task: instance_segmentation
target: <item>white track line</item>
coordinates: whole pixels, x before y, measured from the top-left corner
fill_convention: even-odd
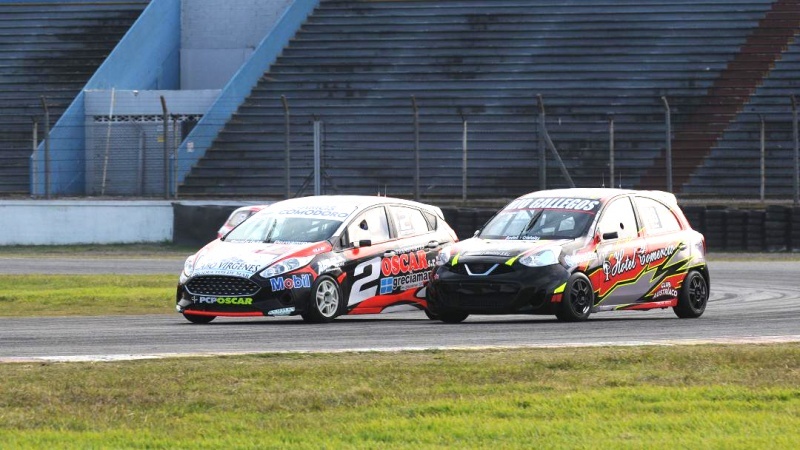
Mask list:
[[[550,348],[617,347],[644,346],[668,346],[707,345],[711,344],[724,345],[795,343],[800,342],[800,335],[787,335],[783,336],[756,336],[733,338],[687,339],[644,341],[628,341],[581,343],[515,345],[501,346],[460,346],[396,347],[373,348],[369,347],[334,350],[295,350],[186,353],[119,354],[27,357],[10,357],[0,358],[0,363],[46,363],[69,362],[111,362],[173,358],[235,356],[261,354],[310,354],[376,352],[394,352],[440,350],[492,350]]]

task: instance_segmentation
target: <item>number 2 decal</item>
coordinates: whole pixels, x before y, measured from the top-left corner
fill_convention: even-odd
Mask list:
[[[371,286],[364,286],[370,283],[377,281],[380,275],[380,271],[381,257],[376,257],[372,259],[361,263],[354,268],[354,277],[355,281],[352,286],[349,297],[348,306],[361,302],[376,295],[378,284],[376,283]]]

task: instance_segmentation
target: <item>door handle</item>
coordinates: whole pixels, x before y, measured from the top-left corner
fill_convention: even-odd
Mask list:
[[[433,249],[438,248],[441,244],[437,241],[431,241],[426,244],[426,248],[431,249]]]
[[[383,254],[384,259],[385,258],[390,258],[397,255],[398,254],[394,251],[388,251]]]

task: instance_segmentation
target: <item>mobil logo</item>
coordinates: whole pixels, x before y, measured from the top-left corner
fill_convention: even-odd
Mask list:
[[[428,269],[429,267],[425,251],[420,250],[416,252],[405,253],[388,257],[382,259],[381,266],[381,272],[386,277],[394,275],[403,274]]]
[[[303,274],[301,275],[294,275],[290,277],[278,277],[270,279],[270,284],[273,291],[291,290],[301,288],[311,288],[311,279],[309,274]]]

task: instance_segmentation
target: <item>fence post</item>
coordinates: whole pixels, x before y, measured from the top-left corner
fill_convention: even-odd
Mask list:
[[[110,147],[111,129],[113,118],[113,112],[115,96],[115,88],[112,88],[111,92],[111,96],[109,110],[107,132],[102,175],[101,186],[101,196],[105,195],[106,184],[107,178],[107,171],[109,159]]]
[[[321,121],[315,119],[314,124],[314,142],[313,146],[314,170],[314,196],[320,196],[322,191],[321,186]]]
[[[763,202],[765,201],[765,121],[763,115],[759,115],[760,123],[760,201]]]
[[[415,163],[414,178],[414,200],[419,201],[420,197],[419,178],[420,167],[419,150],[419,116],[418,107],[415,96],[411,96],[413,110],[414,138],[414,159]]]
[[[44,183],[45,199],[51,199],[50,178],[50,123],[49,110],[44,96],[41,96],[41,101],[45,114],[45,136],[44,169]]]
[[[138,195],[143,196],[145,192],[145,166],[146,144],[146,135],[144,131],[140,129],[139,138],[138,161],[138,171],[139,179],[137,193],[138,191]]]
[[[290,157],[291,159],[290,140],[291,133],[290,124],[290,112],[288,102],[285,95],[281,95],[281,100],[284,108],[285,126],[285,174],[286,196],[287,199],[291,198],[291,178]]]
[[[794,206],[800,205],[800,140],[798,136],[798,117],[797,104],[795,96],[791,95],[792,110],[793,118],[793,131],[794,153],[793,187],[794,193]]]
[[[613,182],[615,174],[615,129],[614,118],[613,114],[609,114],[608,118],[609,124],[609,157],[610,179],[610,186],[613,187]]]
[[[552,151],[553,156],[556,161],[563,176],[571,188],[576,187],[569,173],[567,168],[562,159],[558,151],[548,133],[546,127],[543,127],[541,131],[546,143],[548,148]],[[540,108],[543,115],[544,111],[544,106],[542,97],[539,94],[539,100]]]
[[[169,182],[169,141],[168,137],[169,115],[165,99],[163,95],[160,98],[162,107],[163,117],[163,143],[164,141],[163,149],[164,191],[164,198],[169,200],[169,193],[170,189]]]
[[[172,132],[173,130],[172,163],[172,190],[173,188],[172,194],[173,198],[178,199],[178,165],[180,142],[180,134],[178,126],[178,118],[173,116],[173,125]]]
[[[672,136],[671,123],[671,110],[666,96],[662,96],[661,99],[665,107],[666,149],[666,160],[667,192],[673,192],[672,154],[672,144],[671,140]]]
[[[546,190],[546,166],[547,162],[546,155],[546,145],[544,135],[546,128],[546,118],[542,95],[537,93],[537,100],[539,108],[539,186],[540,190]]]
[[[38,147],[38,120],[34,117],[32,117],[33,126],[32,145],[32,153],[30,158],[32,181],[32,186],[31,195],[35,196],[36,192],[37,180],[37,165],[36,154]]]
[[[466,119],[462,116],[463,131],[462,132],[462,201],[466,201],[467,197],[467,178],[468,156],[468,123]]]

